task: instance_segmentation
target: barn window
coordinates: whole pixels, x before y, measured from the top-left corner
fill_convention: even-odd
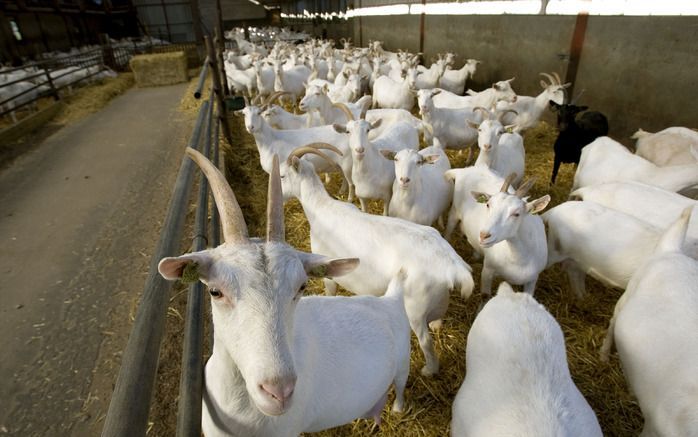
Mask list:
[[[9,21],[12,32],[14,36],[17,41],[21,41],[23,38],[18,26],[15,20],[11,19]]]

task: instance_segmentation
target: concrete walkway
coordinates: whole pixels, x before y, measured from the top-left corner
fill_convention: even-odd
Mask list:
[[[179,113],[176,108],[185,89],[185,84],[160,88],[134,89],[117,98],[101,111],[59,131],[30,153],[21,157],[0,173],[0,330],[0,434],[30,436],[96,435],[99,431],[119,362],[119,351],[125,344],[138,296],[142,289],[150,257],[158,237],[191,124],[191,116]]]

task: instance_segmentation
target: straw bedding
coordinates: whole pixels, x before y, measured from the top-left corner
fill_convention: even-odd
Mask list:
[[[598,353],[614,306],[623,291],[606,287],[587,277],[588,297],[578,302],[569,289],[566,275],[557,266],[541,273],[535,296],[553,315],[561,325],[565,335],[570,369],[574,380],[597,414],[605,436],[636,436],[641,430],[642,418],[637,404],[628,392],[617,357],[613,355],[610,364],[599,362]],[[482,262],[473,260],[470,249],[462,234],[455,232],[454,248],[472,267],[477,289],[466,303],[457,293],[452,293],[449,307],[442,330],[434,335],[436,348],[441,364],[440,374],[433,378],[425,378],[418,372],[424,363],[423,356],[413,334],[410,378],[406,390],[406,398],[409,408],[406,413],[399,415],[390,414],[388,408],[384,410],[380,436],[448,436],[451,415],[451,405],[465,374],[465,347],[467,335],[480,302],[479,279]],[[261,168],[254,140],[245,130],[242,119],[234,118],[234,147],[228,150],[226,164],[231,176],[231,182],[245,215],[251,235],[264,235],[267,177]],[[537,197],[549,193],[552,197],[551,207],[565,201],[572,183],[573,167],[565,164],[559,173],[557,185],[551,188],[548,184],[553,161],[552,145],[557,131],[543,121],[539,126],[526,134],[525,140],[527,169],[526,176],[537,178],[530,195]],[[304,250],[310,250],[309,227],[299,202],[294,200],[286,204],[287,243]],[[312,435],[319,436],[353,436],[377,433],[372,420],[358,420],[351,424]],[[466,158],[450,150],[448,154],[453,167],[462,167]],[[339,192],[340,180],[336,175],[328,187],[329,192],[335,194]],[[309,293],[322,294],[321,281],[315,281],[308,287]],[[378,202],[371,202],[371,213],[381,213],[382,205]]]
[[[596,413],[606,436],[638,436],[642,426],[642,417],[636,402],[628,392],[616,354],[612,356],[609,364],[600,363],[598,353],[614,306],[622,291],[608,288],[587,277],[588,297],[578,302],[569,290],[567,279],[559,268],[554,267],[541,274],[535,296],[555,317],[564,331],[571,375]],[[449,432],[452,402],[465,375],[465,348],[467,335],[481,300],[478,286],[482,263],[473,261],[469,247],[463,236],[456,232],[454,239],[455,250],[472,266],[476,285],[475,293],[467,302],[453,292],[442,330],[434,335],[435,345],[441,364],[440,374],[432,378],[423,377],[419,372],[425,361],[414,336],[412,342],[411,370],[406,390],[407,411],[403,414],[390,414],[387,407],[383,413],[383,423],[379,431],[370,420],[359,420],[347,425],[311,435],[320,437],[382,435],[387,437],[446,436]],[[266,202],[267,176],[261,168],[254,140],[245,130],[242,118],[231,117],[234,145],[226,148],[226,165],[232,186],[244,212],[250,235],[264,235]],[[180,289],[173,290],[165,352],[161,352],[159,383],[156,404],[151,412],[152,428],[149,435],[174,435],[179,364],[181,360],[181,334],[186,294]],[[527,177],[535,176],[537,181],[531,192],[534,197],[550,193],[552,197],[551,207],[565,200],[572,182],[573,168],[564,164],[555,187],[549,189],[548,184],[553,159],[552,144],[556,135],[556,130],[543,122],[537,128],[528,132],[525,138],[527,158]],[[285,205],[287,243],[303,250],[309,250],[309,226],[298,201],[292,200]],[[464,156],[448,151],[453,167],[464,166]],[[327,188],[334,195],[339,191],[340,179],[335,175]],[[315,280],[308,286],[308,293],[323,293],[321,282]],[[182,109],[193,112],[198,105],[192,101],[183,102]],[[371,202],[372,213],[379,213],[383,210],[379,202]]]

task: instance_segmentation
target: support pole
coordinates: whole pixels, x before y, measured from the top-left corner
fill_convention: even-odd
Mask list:
[[[213,84],[213,88],[216,95],[216,99],[218,104],[220,121],[223,128],[223,132],[227,142],[232,146],[233,142],[232,141],[231,131],[227,116],[227,110],[222,89],[219,68],[218,70],[217,60],[212,41],[207,35],[204,38],[207,50],[207,54],[210,64],[209,69],[211,73]]]

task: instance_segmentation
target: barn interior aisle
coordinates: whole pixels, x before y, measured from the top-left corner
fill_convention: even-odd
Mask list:
[[[101,418],[90,411],[106,411],[113,382],[111,376],[128,333],[127,322],[148,271],[149,255],[153,251],[169,199],[187,135],[191,130],[191,116],[177,110],[187,84],[153,88],[134,88],[112,101],[105,109],[59,131],[0,173],[0,262],[3,280],[0,286],[0,349],[6,352],[0,362],[0,434],[57,436],[62,435],[98,435]]]

